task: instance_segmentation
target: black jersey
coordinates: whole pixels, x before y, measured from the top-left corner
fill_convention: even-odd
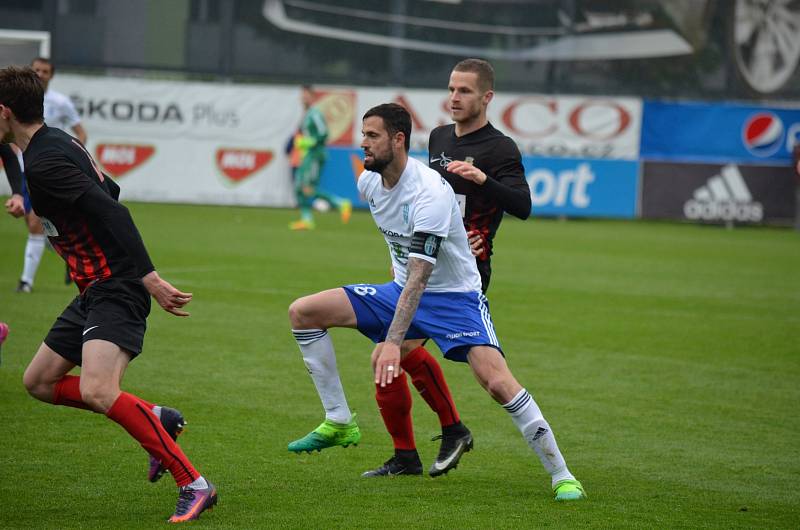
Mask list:
[[[43,125],[34,135],[24,153],[25,173],[33,209],[40,218],[53,248],[67,262],[72,277],[82,293],[92,283],[111,278],[139,279],[154,269],[135,226],[126,208],[118,203],[119,187],[100,171],[92,158],[80,142],[63,131]]]
[[[429,166],[437,171],[451,184],[461,207],[466,231],[477,230],[483,235],[484,250],[477,258],[478,269],[482,277],[484,292],[488,286],[491,271],[490,262],[494,238],[505,211],[524,220],[530,215],[531,209],[530,189],[526,180],[519,150],[514,141],[487,123],[484,127],[461,137],[456,136],[454,124],[437,127],[431,132],[429,140]],[[488,176],[482,186],[445,170],[451,160],[469,160]]]
[[[23,191],[22,176],[20,165],[16,154],[8,144],[0,144],[0,161],[1,159],[5,170],[7,178],[13,194],[17,194],[22,195]]]

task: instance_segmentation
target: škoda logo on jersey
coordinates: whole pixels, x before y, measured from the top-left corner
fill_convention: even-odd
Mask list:
[[[151,145],[117,144],[100,144],[96,146],[95,154],[96,158],[107,173],[116,178],[121,177],[133,169],[141,165],[151,157],[155,151],[155,147]]]
[[[251,176],[256,172],[269,164],[273,157],[272,151],[266,150],[219,148],[216,153],[216,159],[217,165],[221,172],[231,181],[237,183]]]

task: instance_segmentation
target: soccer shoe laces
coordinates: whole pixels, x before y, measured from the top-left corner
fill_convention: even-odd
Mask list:
[[[195,498],[193,489],[187,486],[187,487],[180,488],[179,495],[176,507],[176,514],[179,516],[185,515],[189,511]]]

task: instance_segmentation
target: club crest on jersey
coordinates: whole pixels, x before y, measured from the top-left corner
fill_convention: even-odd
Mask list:
[[[429,235],[426,239],[424,246],[424,251],[426,255],[430,256],[434,256],[437,250],[439,238],[433,235]]]
[[[403,204],[402,207],[403,223],[407,224],[409,220],[409,204]]]

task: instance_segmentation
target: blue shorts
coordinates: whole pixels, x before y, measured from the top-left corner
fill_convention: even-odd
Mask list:
[[[23,172],[22,179],[22,194],[25,214],[29,214],[32,210],[32,206],[29,194],[27,187],[26,179]]]
[[[469,350],[474,346],[484,345],[493,347],[502,353],[490,315],[488,301],[481,292],[425,292],[422,296],[416,313],[406,335],[406,339],[432,339],[448,359],[456,361],[466,362]],[[376,343],[384,342],[395,313],[396,306],[402,289],[395,281],[384,284],[363,284],[349,285],[344,288],[357,317],[357,329],[364,335]]]

